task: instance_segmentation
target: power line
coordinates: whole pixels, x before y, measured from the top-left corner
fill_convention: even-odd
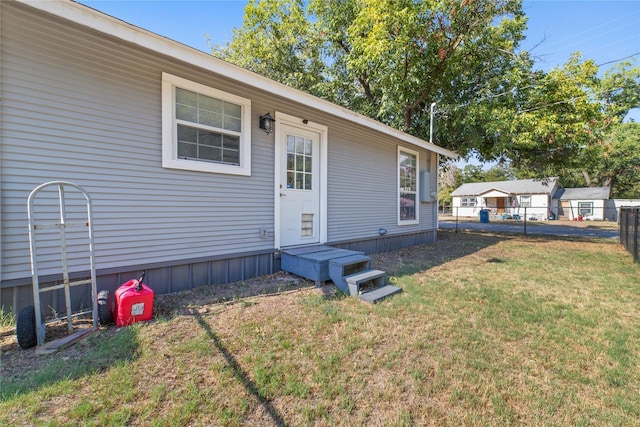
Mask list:
[[[625,59],[631,58],[637,55],[640,55],[640,52],[637,52],[630,55],[617,59],[599,64],[596,66],[598,67],[612,63],[618,62]]]

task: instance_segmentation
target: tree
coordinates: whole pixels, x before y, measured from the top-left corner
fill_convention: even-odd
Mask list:
[[[587,185],[611,186],[611,198],[640,198],[640,123],[631,122],[616,126],[607,139],[593,149],[597,152],[598,162],[591,165],[591,174],[587,175],[589,180]]]
[[[577,184],[582,175],[582,185],[607,185],[601,172],[607,153],[607,137],[629,111],[640,103],[640,69],[629,63],[622,63],[599,78],[599,67],[591,60],[582,61],[581,56],[575,53],[566,64],[547,73],[533,75],[517,96],[511,98],[512,105],[499,106],[493,109],[495,119],[488,123],[494,132],[509,136],[493,147],[493,153],[500,152],[502,157],[510,160],[518,176],[535,170],[537,177],[559,176],[565,186]]]
[[[490,93],[502,90],[510,84],[504,79],[513,73],[513,69],[532,65],[526,55],[518,55],[515,50],[522,39],[526,23],[520,0],[428,0],[418,2],[411,0],[310,0],[305,13],[302,0],[252,0],[246,8],[244,26],[234,32],[234,39],[225,47],[214,50],[215,55],[284,83],[317,95],[416,136],[428,139],[430,106],[433,101],[442,106],[478,104]],[[436,140],[438,144],[465,154],[485,139],[483,118],[451,107],[439,113]]]
[[[303,0],[252,0],[245,6],[243,28],[233,30],[233,40],[225,46],[214,46],[212,54],[285,84],[315,95],[323,96],[321,85],[324,81],[324,73],[325,65],[321,59],[322,42],[318,41],[314,26],[307,18]]]

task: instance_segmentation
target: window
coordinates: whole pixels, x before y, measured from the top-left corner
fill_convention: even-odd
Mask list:
[[[591,202],[579,202],[578,205],[578,210],[579,214],[583,217],[588,216],[592,216],[593,214],[593,203]]]
[[[312,165],[313,141],[312,139],[299,136],[287,135],[287,188],[291,189],[312,190]]]
[[[418,224],[418,205],[417,201],[418,187],[417,172],[418,162],[418,153],[410,150],[398,147],[398,184],[399,188],[398,195],[398,220],[399,224]]]
[[[461,206],[464,207],[475,207],[477,204],[477,198],[473,197],[469,197],[465,198],[461,198]]]
[[[520,196],[520,207],[531,207],[531,196],[529,195],[524,195]]]
[[[163,72],[162,90],[163,114],[163,167],[204,172],[233,174],[250,176],[251,172],[250,117],[251,105],[250,100],[226,93],[210,87],[186,80]]]

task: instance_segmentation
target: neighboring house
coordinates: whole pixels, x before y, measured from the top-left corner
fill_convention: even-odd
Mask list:
[[[605,208],[606,202],[609,199],[610,187],[582,187],[580,188],[562,188],[554,197],[559,200],[558,207],[558,214],[559,218],[566,218],[570,220],[578,219],[591,220],[599,220],[612,219],[614,212],[606,212]]]
[[[625,207],[635,207],[640,206],[640,199],[610,199],[605,201],[605,220],[608,220],[618,222],[619,216],[620,208]]]
[[[94,232],[98,289],[111,289],[147,270],[147,280],[157,293],[173,292],[205,284],[227,283],[279,271],[280,249],[292,246],[326,244],[373,253],[437,240],[437,171],[439,156],[457,157],[454,153],[313,96],[291,88],[72,1],[5,1],[0,2],[1,173],[1,305],[20,308],[32,300],[26,199],[32,189],[51,180],[67,180],[84,187],[93,199]],[[42,248],[46,254],[37,271],[53,282],[60,278],[57,241],[51,240]],[[270,134],[259,127],[260,118],[268,113],[276,118]],[[83,262],[69,259],[71,273],[79,275],[87,271]]]
[[[452,214],[464,217],[478,216],[480,211],[486,209],[490,211],[492,215],[507,218],[522,218],[526,210],[527,218],[546,219],[557,210],[557,203],[553,198],[560,186],[556,178],[530,179],[493,182],[471,183],[463,184],[452,192]]]

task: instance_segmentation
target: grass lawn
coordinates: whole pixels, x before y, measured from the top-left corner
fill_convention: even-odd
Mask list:
[[[617,243],[605,240],[534,238],[441,231],[438,243],[373,256],[373,266],[387,270],[391,281],[405,291],[375,306],[336,294],[332,285],[321,288],[305,286],[270,294],[215,302],[210,288],[156,299],[156,320],[122,329],[107,328],[88,340],[51,356],[32,357],[33,350],[3,351],[0,425],[381,425],[494,426],[517,425],[630,426],[640,424],[640,267]],[[39,361],[28,367],[26,359]]]

